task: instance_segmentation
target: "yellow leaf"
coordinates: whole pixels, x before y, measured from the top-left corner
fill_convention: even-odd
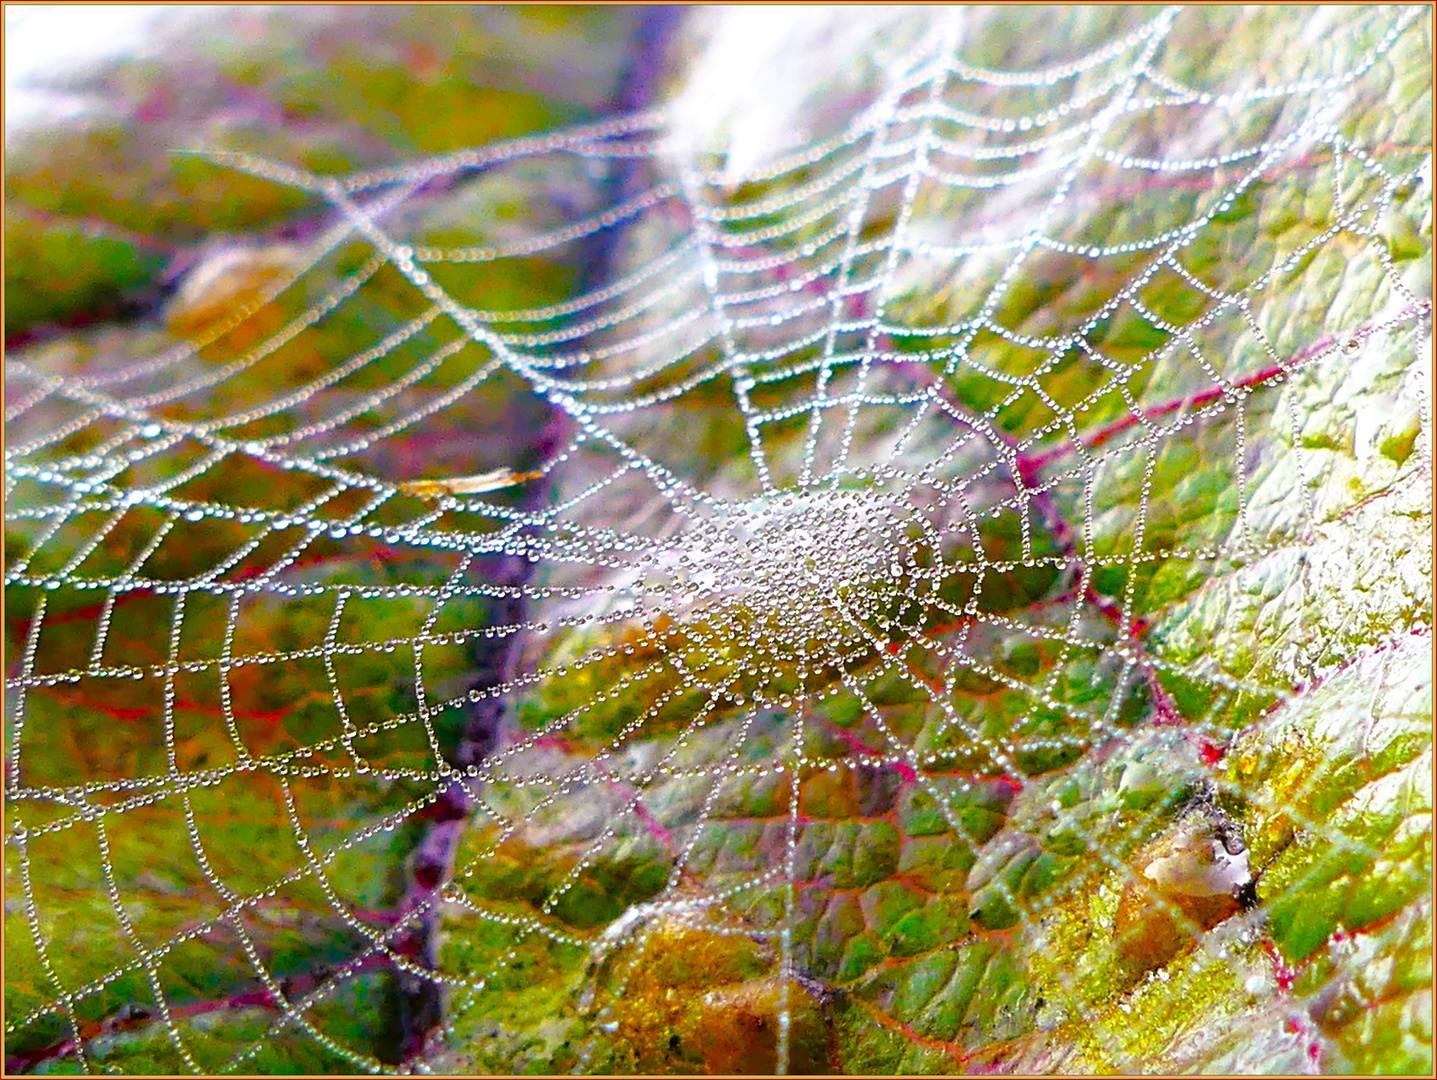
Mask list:
[[[518,472],[502,467],[485,473],[468,476],[411,480],[398,484],[400,490],[422,498],[438,498],[449,495],[481,494],[498,490],[543,477],[542,471]]]

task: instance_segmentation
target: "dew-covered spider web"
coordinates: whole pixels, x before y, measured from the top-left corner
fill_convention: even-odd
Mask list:
[[[870,53],[883,78],[831,131],[791,129],[783,146],[741,153],[743,115],[704,128],[691,95],[666,108],[383,169],[328,176],[245,154],[211,156],[322,206],[327,225],[304,243],[226,249],[188,278],[161,325],[28,349],[6,366],[6,1057],[14,1067],[68,1071],[955,1071],[1325,1071],[1430,1068],[1431,20],[1426,8],[942,11],[891,15]]]

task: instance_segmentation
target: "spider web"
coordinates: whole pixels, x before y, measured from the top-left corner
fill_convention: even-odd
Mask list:
[[[876,1034],[895,1041],[884,1067],[1171,1067],[1216,1060],[1261,1028],[1272,1063],[1329,1061],[1336,1035],[1293,997],[1350,987],[1349,968],[1306,961],[1292,914],[1332,881],[1317,870],[1250,874],[1307,835],[1392,889],[1396,912],[1368,912],[1401,945],[1429,870],[1430,804],[1406,802],[1407,866],[1389,867],[1394,835],[1346,825],[1320,796],[1344,758],[1326,743],[1300,777],[1274,778],[1275,729],[1357,698],[1417,748],[1382,767],[1417,784],[1431,688],[1407,672],[1430,619],[1421,536],[1381,532],[1430,503],[1428,301],[1398,262],[1388,223],[1430,203],[1430,148],[1401,142],[1431,126],[1388,103],[1393,74],[1428,54],[1420,9],[1311,15],[1308,48],[1213,86],[1183,21],[1228,13],[1133,12],[1037,61],[980,13],[944,12],[884,64],[883,91],[836,132],[739,170],[661,110],[384,169],[328,178],[242,154],[215,160],[325,201],[333,225],[303,248],[229,254],[158,332],[17,356],[7,364],[7,606],[22,631],[8,674],[7,962],[40,973],[6,1009],[9,1041],[49,1042],[67,1062],[192,1070],[394,1069],[348,1021],[389,984],[409,1010],[444,1005],[413,1031],[514,1069],[497,1029],[540,1031],[545,1067],[812,1071]],[[1234,1035],[1183,1042],[1140,1003],[1232,985]],[[1342,562],[1372,530],[1392,541],[1358,568],[1378,578],[1357,603]],[[1187,880],[1165,885],[1161,842],[1194,849]],[[1330,952],[1360,928],[1344,908],[1317,935]],[[1356,460],[1313,416],[1362,444],[1406,447]],[[553,298],[514,306],[515,277]],[[1055,1029],[1083,1058],[1042,1050]]]

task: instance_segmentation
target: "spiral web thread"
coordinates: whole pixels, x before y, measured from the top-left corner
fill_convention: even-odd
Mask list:
[[[1397,196],[1425,179],[1342,133],[1393,49],[1424,26],[1420,10],[1372,11],[1353,24],[1376,42],[1362,58],[1282,85],[1189,86],[1170,74],[1182,14],[1166,9],[1072,60],[1036,71],[993,72],[966,64],[964,15],[950,15],[891,66],[884,94],[838,136],[792,151],[741,182],[678,145],[662,111],[333,179],[238,154],[216,160],[325,200],[336,223],[280,278],[198,339],[74,371],[22,357],[7,366],[6,526],[26,544],[7,569],[7,593],[30,608],[22,654],[10,660],[7,794],[15,887],[51,996],[7,1021],[12,1036],[59,1017],[82,1065],[109,987],[141,977],[180,1066],[245,1070],[280,1031],[315,1040],[345,1068],[391,1068],[328,1028],[327,1000],[380,967],[445,987],[451,1032],[486,1001],[523,945],[538,939],[591,957],[580,1011],[592,1025],[575,1067],[592,1065],[659,930],[682,924],[765,944],[775,972],[831,981],[806,914],[816,892],[804,783],[848,768],[928,795],[958,843],[984,848],[958,803],[975,789],[1025,791],[1091,753],[1175,724],[1192,744],[1225,742],[1224,706],[1272,707],[1294,688],[1146,648],[1136,589],[1164,446],[1209,431],[1237,503],[1226,533],[1162,551],[1218,575],[1301,542],[1319,522],[1294,385],[1373,347],[1422,348],[1431,306],[1403,285],[1380,229]],[[469,460],[466,469],[536,469],[546,500],[508,490],[415,498],[403,446],[517,400],[543,401],[552,438],[535,461]],[[1333,189],[1327,224],[1222,289],[1187,267],[1188,255],[1258,187],[1303,168]],[[471,247],[426,243],[421,211],[437,188],[544,171],[574,177],[605,203]],[[412,893],[387,922],[363,911],[340,873],[344,858],[462,798],[476,834],[429,892]],[[57,696],[79,709],[133,683],[163,760],[134,776],[93,748],[71,779],[30,763]],[[1387,305],[1279,348],[1261,319],[1264,297],[1303,278],[1337,244],[1382,267]],[[261,1037],[208,1058],[172,963],[217,934],[228,940],[271,1010]],[[39,845],[64,844],[93,868],[126,956],[80,981],[57,965]],[[139,925],[110,844],[159,813],[179,819],[205,909],[157,929]],[[503,310],[446,278],[457,268],[564,257],[612,233],[612,279],[538,308]],[[268,798],[293,839],[288,870],[261,888],[218,869],[201,796],[216,789]],[[280,975],[258,913],[302,883],[359,945],[308,986]],[[612,924],[580,930],[557,914],[588,872],[619,850],[664,851],[667,879]],[[320,732],[262,746],[238,690],[271,672],[309,673]],[[1063,322],[1005,323],[1010,297],[1051,261],[1089,265],[1093,302]],[[486,868],[508,842],[572,850],[568,873],[528,906],[486,894]],[[514,946],[472,971],[427,962],[403,943],[441,909],[449,921],[507,933]],[[1254,430],[1291,430],[1293,529],[1251,508]],[[1105,875],[1133,876],[1120,850],[1096,850],[1090,870],[1035,900],[994,878],[1023,938],[1041,941],[1044,911]],[[1027,700],[1004,735],[951,703],[973,677]],[[1108,202],[1194,191],[1104,242],[1083,235]],[[1120,1041],[1071,974],[1052,993],[1121,1064]],[[317,365],[286,361],[350,313],[369,340]],[[694,470],[684,427],[743,432],[739,454]],[[1137,359],[1106,354],[1101,329],[1132,317],[1163,338]],[[462,760],[455,729],[500,702],[505,720],[488,751]],[[364,795],[368,812],[336,824],[305,805],[311,785]],[[276,610],[318,612],[322,636],[255,644]],[[1119,544],[1104,541],[1105,489],[1123,467],[1134,501]],[[1191,154],[1142,146],[1134,121],[1179,115]],[[228,538],[223,556],[177,577],[175,548],[214,528]],[[795,981],[778,980],[774,1068],[790,1066]],[[1178,717],[1166,678],[1194,680],[1217,695],[1204,716]],[[1042,645],[1039,674],[1013,674],[991,652],[1013,638]],[[1199,299],[1198,315],[1168,315],[1145,300],[1160,278]],[[878,697],[896,679],[925,717],[921,740]],[[408,633],[366,640],[359,612],[408,613]],[[546,710],[531,703],[581,677],[601,680],[582,702]],[[501,679],[463,685],[476,649],[507,658]],[[412,707],[369,704],[377,682],[411,677]],[[123,615],[142,596],[151,636],[134,648]],[[638,705],[595,735],[591,718],[630,693]],[[1076,663],[1103,691],[1079,702],[1063,676]],[[1038,592],[997,611],[985,599],[1033,578]],[[1026,365],[985,367],[994,340],[1032,358]],[[82,645],[52,646],[55,625],[81,629]],[[1146,816],[1122,836],[1129,852],[1154,826]],[[977,379],[988,391],[981,408],[954,388]],[[956,600],[941,591],[958,566],[969,586]],[[188,765],[187,739],[223,747]],[[205,679],[214,707],[185,710]],[[1204,964],[1239,963],[1205,944]],[[1408,470],[1429,468],[1423,436]],[[255,472],[269,494],[234,486]]]

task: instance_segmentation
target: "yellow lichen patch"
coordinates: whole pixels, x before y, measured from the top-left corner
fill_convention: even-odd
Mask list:
[[[803,983],[774,977],[705,993],[685,1028],[689,1045],[704,1061],[706,1071],[712,1074],[772,1074],[777,1067],[781,1017],[787,1013],[787,1072],[798,1075],[830,1072],[831,1030],[823,1003]]]
[[[1114,951],[1111,938],[1098,929],[1085,941],[1074,933],[1054,942],[1053,954],[1033,967],[1033,985],[1042,989],[1044,1023],[1018,1039],[984,1048],[965,1063],[971,1072],[998,1065],[1007,1073],[1057,1072],[1069,1075],[1134,1071],[1136,1061],[1155,1072],[1178,1072],[1220,1049],[1253,999],[1243,982],[1243,971],[1266,970],[1268,962],[1258,941],[1226,934],[1219,946],[1227,958],[1217,962],[1211,949],[1182,950],[1140,976]]]
[[[1184,1058],[1220,1041],[1223,1033],[1244,1010],[1250,1000],[1239,973],[1248,965],[1261,964],[1260,948],[1256,945],[1232,945],[1237,962],[1218,963],[1200,951],[1152,973],[1125,998],[1112,1001],[1099,1027],[1109,1035],[1110,1065],[1129,1068],[1132,1060],[1142,1060],[1155,1070],[1182,1068]],[[1164,1051],[1174,1054],[1165,1062]]]
[[[619,1072],[653,1073],[770,1074],[777,1068],[782,1017],[787,1016],[788,1071],[798,1073],[827,1072],[830,1050],[830,1027],[825,1007],[816,994],[799,981],[778,977],[775,949],[731,924],[722,924],[712,915],[695,915],[681,905],[652,918],[645,933],[632,913],[620,922],[622,932],[633,936],[595,959],[586,1000],[599,1018],[598,1029],[609,1033],[608,1054],[612,1068]]]
[[[279,292],[303,270],[306,264],[301,252],[290,245],[274,245],[262,248],[234,247],[218,250],[190,271],[167,312],[167,326],[172,335],[198,343],[208,343],[228,334],[230,347],[242,349],[254,345],[280,328],[285,316],[272,302]]]

